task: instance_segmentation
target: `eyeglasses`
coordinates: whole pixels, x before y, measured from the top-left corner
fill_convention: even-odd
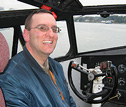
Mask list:
[[[38,29],[43,32],[47,32],[49,29],[50,28],[46,25],[42,25],[32,28],[28,28],[26,29],[30,31],[32,29]],[[58,33],[62,30],[60,28],[56,26],[52,26],[51,28],[54,33]]]

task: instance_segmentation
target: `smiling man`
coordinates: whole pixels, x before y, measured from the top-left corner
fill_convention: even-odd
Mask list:
[[[58,37],[57,34],[60,30],[59,30],[60,28],[56,26],[56,22],[54,17],[51,14],[47,13],[39,13],[38,15],[38,13],[34,15],[33,15],[32,20],[30,15],[26,20],[26,26],[24,32],[24,38],[26,42],[26,46],[28,50],[31,54],[38,62],[39,63],[42,65],[44,65],[44,64],[48,58],[48,57],[53,51],[56,45]]]
[[[5,98],[5,102],[7,107],[13,106],[14,107],[76,107],[75,103],[70,95],[64,75],[62,67],[60,64],[48,56],[54,51],[57,42],[58,36],[56,34],[60,32],[60,28],[56,26],[56,21],[51,12],[46,10],[40,9],[39,9],[30,14],[26,20],[25,24],[25,28],[23,34],[26,43],[23,49],[23,51],[13,57],[9,62],[3,74],[0,75],[0,85],[2,89]]]

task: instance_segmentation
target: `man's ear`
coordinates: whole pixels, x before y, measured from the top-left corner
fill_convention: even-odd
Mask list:
[[[28,42],[29,40],[29,32],[26,28],[25,30],[24,28],[23,35],[25,42]]]

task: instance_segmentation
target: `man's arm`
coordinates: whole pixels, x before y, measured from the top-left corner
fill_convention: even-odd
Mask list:
[[[26,93],[26,89],[23,87],[26,87],[22,85],[18,79],[17,81],[17,79],[10,76],[9,77],[5,77],[6,79],[1,82],[0,83],[1,88],[4,96],[5,100],[6,107],[32,107],[30,103],[30,99],[32,99],[30,94],[27,92]]]

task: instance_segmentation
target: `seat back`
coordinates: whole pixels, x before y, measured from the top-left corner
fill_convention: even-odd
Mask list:
[[[1,74],[4,70],[9,60],[9,51],[8,42],[7,44],[6,40],[2,34],[1,32],[0,35],[0,72]],[[0,90],[0,107],[5,107],[5,103],[3,94],[1,88]]]
[[[0,91],[0,107],[6,107],[5,104],[5,102],[3,94],[1,88]]]
[[[5,68],[8,62],[9,58],[9,51],[8,42],[7,44],[6,40],[2,34],[1,32],[0,35],[0,72],[4,72],[3,71]]]

